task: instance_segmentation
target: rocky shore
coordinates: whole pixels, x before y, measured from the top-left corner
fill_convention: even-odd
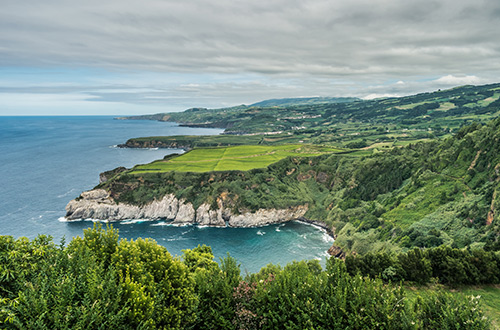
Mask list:
[[[139,149],[144,148],[148,149],[149,148],[159,148],[182,149],[186,151],[191,150],[191,145],[187,144],[183,144],[176,141],[166,142],[158,140],[154,140],[148,141],[127,140],[126,143],[117,145],[118,148],[134,148]]]
[[[329,236],[330,236],[334,239],[336,239],[337,235],[335,233],[335,228],[333,228],[329,227],[326,223],[318,221],[312,220],[303,217],[296,219],[299,220],[301,222],[309,224],[320,228],[325,230]]]
[[[77,199],[70,201],[66,207],[66,220],[92,219],[112,221],[119,221],[133,219],[156,220],[163,219],[170,220],[172,224],[187,225],[196,225],[222,227],[257,227],[299,219],[303,220],[303,217],[307,210],[306,205],[299,206],[282,209],[260,209],[254,212],[244,212],[236,215],[229,209],[220,204],[217,209],[211,209],[209,204],[204,203],[195,209],[192,203],[177,198],[171,194],[165,196],[160,200],[155,200],[143,206],[120,203],[116,203],[106,190],[100,189],[95,189],[83,193]]]

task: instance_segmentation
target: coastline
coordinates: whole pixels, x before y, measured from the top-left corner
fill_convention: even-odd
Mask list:
[[[295,221],[314,226],[319,228],[325,230],[328,235],[333,239],[336,240],[337,236],[335,233],[335,229],[330,228],[326,223],[320,221],[314,220],[312,220],[302,217],[299,218],[293,221]]]
[[[159,221],[156,226],[192,227],[235,228],[235,226],[232,226],[226,221],[225,225],[217,224],[204,224],[185,222],[180,222],[164,219],[146,219],[108,220],[101,220],[88,218],[86,219],[77,219],[71,220],[64,217],[66,222],[81,221],[87,221],[111,223],[121,223],[148,222],[150,221],[154,222]],[[170,143],[153,139],[145,143],[136,141],[133,138],[124,143],[112,146],[116,148],[131,149],[172,149],[183,150],[185,153],[193,148],[189,145],[176,142]],[[295,219],[277,221],[277,222],[255,225],[246,225],[241,228],[259,228],[267,227],[271,225],[286,223],[286,222],[293,221],[312,226],[325,232],[329,237],[335,241],[337,237],[335,233],[335,228],[332,228],[325,223],[317,220],[313,220],[300,216]],[[173,122],[181,127],[188,127],[199,128],[203,126],[213,128],[215,127],[189,123]],[[122,119],[133,120],[136,118],[114,118],[117,119]],[[146,119],[163,122],[166,120]],[[220,134],[227,134],[226,131]],[[270,133],[262,133],[266,135]]]

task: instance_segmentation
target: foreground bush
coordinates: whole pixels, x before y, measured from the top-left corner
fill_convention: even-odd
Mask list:
[[[77,237],[67,245],[55,245],[49,237],[41,236],[31,241],[21,238],[16,240],[7,236],[0,236],[0,327],[16,329],[266,329],[485,329],[490,327],[474,299],[452,296],[438,292],[409,299],[401,287],[357,275],[350,276],[343,261],[330,258],[324,271],[317,261],[294,262],[284,267],[269,265],[243,279],[237,262],[229,256],[217,264],[209,247],[203,246],[184,251],[182,258],[173,258],[165,248],[150,240],[120,240],[115,229],[104,230],[98,226],[84,231],[84,238]]]

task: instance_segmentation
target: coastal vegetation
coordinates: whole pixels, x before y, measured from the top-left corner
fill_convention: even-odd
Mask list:
[[[241,275],[238,262],[229,256],[216,263],[209,247],[201,246],[184,252],[181,257],[172,257],[166,249],[150,239],[127,240],[119,238],[117,231],[111,228],[104,230],[99,226],[84,231],[84,236],[75,238],[68,243],[55,244],[50,237],[40,236],[33,240],[0,236],[0,320],[2,328],[17,329],[68,329],[87,328],[142,329],[330,329],[334,328],[423,329],[490,329],[490,321],[481,310],[480,298],[438,291],[407,292],[400,284],[385,284],[379,279],[350,275],[343,261],[333,258],[328,259],[325,270],[321,268],[318,261],[299,261],[284,266],[268,265],[255,274]]]
[[[235,215],[266,209],[289,209],[300,207],[306,211],[304,218],[321,223],[336,234],[331,254],[346,261],[330,258],[325,271],[315,262],[299,262],[283,267],[269,265],[256,274],[249,274],[244,278],[226,275],[238,273],[235,260],[228,258],[215,264],[209,248],[201,247],[185,253],[182,260],[194,280],[193,294],[199,303],[193,313],[195,328],[219,324],[235,328],[331,328],[332,323],[340,328],[390,328],[427,329],[488,327],[478,311],[477,292],[484,291],[488,300],[487,309],[498,326],[498,284],[500,280],[500,222],[499,218],[500,162],[500,84],[481,86],[464,86],[449,90],[404,97],[365,101],[354,99],[296,104],[289,101],[221,109],[193,109],[177,114],[160,114],[138,118],[179,122],[185,125],[226,128],[225,134],[211,137],[197,136],[149,137],[129,139],[124,147],[182,148],[190,151],[182,155],[171,155],[153,163],[107,172],[106,179],[95,188],[106,190],[111,202],[142,206],[169,195],[192,204],[195,210],[204,205],[212,211],[223,209]],[[466,300],[456,291],[470,292],[477,298]],[[367,305],[370,298],[377,303],[377,311]],[[436,288],[453,288],[453,293],[443,293]],[[411,286],[408,292],[393,282]],[[196,310],[201,304],[210,310]],[[220,278],[214,278],[215,274],[227,274]],[[209,304],[215,299],[217,308]]]
[[[415,248],[404,253],[393,254],[385,253],[368,253],[364,255],[346,255],[345,262],[347,270],[351,275],[359,274],[373,278],[380,278],[386,281],[409,281],[421,284],[439,283],[451,286],[465,285],[500,284],[500,253],[478,249],[472,250],[451,248],[446,246],[432,248],[424,249]]]
[[[455,135],[443,139],[417,143],[370,153],[326,153],[322,155],[309,157],[289,156],[267,166],[250,170],[198,172],[122,172],[98,186],[109,191],[115,201],[138,205],[142,205],[169,194],[193,203],[195,209],[205,202],[215,209],[222,203],[235,214],[266,208],[282,209],[307,204],[306,218],[323,222],[335,231],[337,238],[335,244],[344,250],[364,254],[371,252],[405,251],[414,247],[432,247],[445,245],[456,248],[484,248],[495,251],[500,249],[498,214],[498,202],[500,155],[500,118],[485,124],[474,124],[462,127]]]

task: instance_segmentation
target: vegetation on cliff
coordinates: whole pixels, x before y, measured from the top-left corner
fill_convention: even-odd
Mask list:
[[[488,329],[491,325],[480,309],[478,298],[439,292],[408,295],[402,287],[348,273],[343,261],[331,258],[323,270],[317,261],[295,262],[284,267],[268,265],[257,273],[242,277],[237,262],[229,256],[216,263],[210,248],[205,246],[185,251],[181,258],[173,258],[165,248],[148,239],[132,241],[120,240],[115,230],[96,227],[84,231],[84,238],[76,237],[67,245],[55,245],[50,237],[40,236],[33,240],[0,236],[0,324],[2,328],[21,329],[75,329],[79,328],[146,329],[329,329],[366,328],[389,329]]]
[[[336,233],[335,253],[346,257],[345,264],[331,257],[323,271],[316,262],[298,262],[283,268],[271,265],[242,279],[235,261],[229,257],[216,264],[209,248],[201,247],[184,253],[183,260],[170,259],[192,283],[184,292],[192,304],[166,307],[148,299],[155,296],[156,279],[147,275],[140,279],[122,272],[114,273],[113,257],[105,257],[106,273],[123,296],[113,296],[126,303],[116,305],[116,326],[124,322],[147,327],[240,328],[395,328],[400,329],[483,328],[488,327],[477,308],[477,298],[466,301],[459,297],[423,290],[407,296],[402,289],[387,283],[403,281],[452,285],[498,283],[500,279],[500,222],[499,218],[500,162],[500,84],[476,87],[470,86],[401,98],[393,98],[369,101],[349,100],[343,103],[265,105],[214,110],[195,109],[179,114],[147,119],[171,120],[196,125],[226,127],[226,133],[252,133],[252,135],[224,135],[213,137],[162,137],[131,139],[125,144],[130,147],[222,147],[214,149],[196,149],[182,156],[168,156],[164,160],[126,170],[109,171],[98,188],[106,189],[114,202],[144,205],[170,194],[189,202],[196,208],[203,204],[214,210],[222,207],[235,215],[262,209],[285,209],[301,205],[308,209],[305,218],[323,222]],[[250,166],[240,163],[243,158],[226,160],[239,163],[217,167],[228,150],[249,151],[253,149],[279,150],[280,157],[271,160],[268,153],[258,153]],[[4,297],[1,313],[14,323],[21,299]],[[295,146],[315,142],[322,155],[289,153]],[[128,242],[130,249],[150,251],[152,242]],[[183,316],[172,323],[154,323],[170,319],[162,314],[164,309]],[[349,148],[348,153],[329,150],[324,146]],[[93,230],[83,238],[109,235]],[[127,302],[132,297],[139,297],[140,306]],[[74,306],[75,310],[84,310],[79,299]],[[202,167],[185,166],[194,161]],[[9,247],[19,244],[10,239]],[[261,155],[266,162],[257,162]],[[58,250],[49,242],[44,244]]]
[[[460,248],[469,247],[499,250],[498,196],[500,172],[500,118],[483,125],[473,124],[462,128],[454,136],[439,140],[415,143],[402,148],[395,148],[366,155],[354,153],[344,154],[326,154],[314,157],[288,157],[264,168],[245,171],[218,171],[201,173],[172,171],[161,173],[124,172],[99,186],[108,190],[116,201],[141,205],[170,193],[193,203],[196,207],[206,202],[215,209],[221,202],[235,213],[262,208],[284,208],[300,205],[309,205],[305,218],[324,222],[336,230],[337,237],[336,244],[344,249],[363,254],[368,252],[402,250],[414,247],[430,247],[444,245]]]

